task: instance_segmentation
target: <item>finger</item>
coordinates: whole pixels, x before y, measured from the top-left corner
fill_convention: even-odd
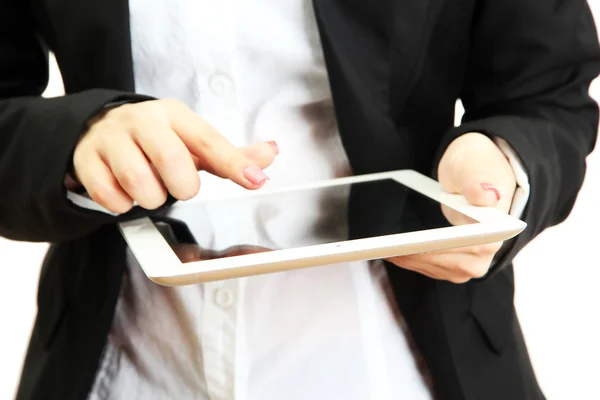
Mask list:
[[[502,197],[499,188],[494,184],[489,182],[489,180],[478,174],[473,174],[470,179],[463,181],[461,185],[462,186],[461,191],[466,200],[472,205],[478,206],[497,207]]]
[[[169,193],[178,200],[187,200],[192,198],[197,195],[200,187],[200,180],[193,160],[189,151],[181,139],[167,126],[163,126],[159,123],[152,124],[150,120],[138,121],[134,136],[139,146],[148,158],[158,173],[167,188]]]
[[[252,161],[236,148],[209,124],[186,107],[175,101],[169,101],[165,103],[172,129],[177,133],[191,153],[204,162],[206,171],[223,178],[229,179],[248,189],[256,189],[263,186],[268,179],[267,175]]]
[[[432,265],[422,263],[409,258],[401,257],[393,257],[395,258],[388,259],[388,261],[401,268],[415,272],[428,277],[432,279],[440,280],[444,280],[447,275],[448,275],[447,271],[442,271],[438,268]]]
[[[427,252],[422,254],[416,255],[401,256],[389,258],[386,260],[392,263],[399,266],[406,267],[412,270],[426,270],[435,275],[439,277],[440,275],[445,276],[449,275],[452,271],[450,267],[443,264],[438,265],[433,262],[436,261],[424,256]]]
[[[247,146],[241,149],[242,153],[249,159],[262,169],[266,168],[272,164],[279,153],[279,147],[275,141],[267,141],[269,142],[260,143]]]
[[[254,254],[268,252],[273,250],[266,248],[258,246],[244,245],[234,246],[227,249],[222,253],[222,257],[230,257],[244,255]]]
[[[448,192],[462,194],[470,204],[477,206],[497,207],[508,211],[516,185],[513,171],[504,154],[490,138],[478,133],[467,133],[454,141],[448,148],[439,166],[439,178],[443,188]]]
[[[467,276],[470,278],[479,278],[487,274],[494,255],[483,255],[469,251],[462,252],[454,251],[443,251],[441,252],[424,253],[416,255],[406,256],[394,261],[422,265],[432,265],[437,267],[437,269],[446,271],[450,277],[460,277]]]
[[[98,204],[108,210],[115,213],[122,214],[128,212],[133,206],[133,200],[121,187],[113,175],[111,170],[97,154],[86,155],[86,162],[77,164],[78,175],[78,179],[85,189],[90,197]]]
[[[460,254],[465,253],[475,255],[475,256],[492,257],[499,251],[503,243],[504,242],[495,242],[486,244],[447,249],[442,250],[412,255],[412,256],[417,257],[426,254]]]
[[[99,153],[105,160],[120,185],[127,193],[132,198],[142,207],[148,209],[155,209],[161,206],[165,203],[167,196],[165,188],[151,167],[143,152],[129,136],[123,136],[121,139],[113,142],[109,150]]]
[[[273,141],[260,143],[247,146],[240,149],[243,154],[260,168],[262,169],[266,168],[272,164],[275,158],[280,153],[277,144]],[[205,170],[210,167],[204,160],[194,156],[194,158],[197,170]]]
[[[494,172],[487,171],[498,167],[493,165],[493,160],[481,161],[477,155],[468,160],[462,159],[462,161],[455,163],[452,175],[455,181],[454,186],[458,193],[462,194],[471,205],[479,206],[496,207],[501,199],[502,195],[498,186],[502,178]]]
[[[433,279],[447,281],[458,284],[466,283],[473,278],[458,271],[451,271],[444,269],[439,266],[434,264],[425,263],[413,259],[401,257],[402,258],[395,258],[392,262],[399,267],[416,272]]]
[[[203,260],[202,255],[202,250],[199,245],[193,244],[175,244],[172,248],[175,253],[178,257],[182,263],[189,262],[198,261]]]

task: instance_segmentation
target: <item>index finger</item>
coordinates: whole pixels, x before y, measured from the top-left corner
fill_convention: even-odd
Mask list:
[[[197,244],[179,243],[173,245],[172,249],[182,263],[192,262],[199,261],[210,260],[215,258],[215,252],[207,249],[202,248]]]
[[[167,101],[166,109],[169,116],[171,127],[182,140],[190,152],[203,161],[207,171],[222,178],[229,179],[247,189],[258,189],[269,179],[267,175],[239,149],[234,146],[213,127],[207,122],[184,105],[174,101]]]

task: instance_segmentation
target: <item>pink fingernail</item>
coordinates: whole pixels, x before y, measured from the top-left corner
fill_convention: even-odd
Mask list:
[[[499,190],[493,185],[489,183],[485,182],[483,182],[482,184],[481,182],[481,187],[485,190],[493,191],[498,201],[501,199],[501,195]]]
[[[252,183],[257,186],[262,186],[269,178],[261,169],[256,166],[247,166],[243,171],[245,178]]]
[[[276,155],[280,154],[279,153],[279,147],[276,141],[272,140],[270,141],[267,142],[267,143],[272,146],[274,150]]]

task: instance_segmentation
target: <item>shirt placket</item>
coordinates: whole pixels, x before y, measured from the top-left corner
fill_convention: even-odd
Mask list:
[[[210,400],[223,400],[235,398],[235,365],[237,324],[238,310],[237,301],[239,297],[237,280],[228,280],[209,283],[205,284],[204,297],[204,310],[201,325],[201,342],[204,358],[204,368],[208,392]]]
[[[198,29],[203,30],[203,37],[209,38],[198,51],[206,51],[207,54],[195,59],[200,60],[209,60],[198,70],[203,70],[206,75],[198,80],[198,90],[200,94],[200,107],[196,111],[222,134],[233,143],[239,142],[240,114],[235,73],[236,0],[222,0],[218,2],[203,0],[204,5],[199,8],[204,11],[198,20]],[[235,391],[236,383],[236,341],[239,334],[238,321],[240,290],[240,281],[234,279],[222,281],[204,283],[204,300],[202,317],[199,328],[208,396],[212,400],[227,400],[237,398]],[[215,246],[220,247],[217,231]],[[213,182],[220,187],[221,182]]]
[[[222,0],[218,2],[204,0],[200,3],[206,3],[196,9],[201,10],[196,28],[202,41],[197,49],[191,48],[189,52],[195,52],[194,60],[203,65],[196,65],[196,71],[202,71],[202,76],[196,80],[197,89],[199,93],[200,103],[197,112],[232,142],[237,142],[240,130],[240,117],[238,88],[236,84],[236,14],[236,0]],[[206,54],[196,54],[202,52]]]

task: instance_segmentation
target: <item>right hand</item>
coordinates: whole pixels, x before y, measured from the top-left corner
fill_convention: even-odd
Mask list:
[[[90,197],[100,205],[112,212],[124,213],[132,209],[134,200],[145,209],[156,209],[164,204],[169,193],[178,200],[186,200],[195,196],[201,187],[197,170],[204,170],[223,178],[229,179],[247,189],[259,189],[268,178],[262,170],[271,164],[278,152],[277,145],[273,142],[260,143],[240,149],[235,147],[209,124],[183,104],[175,100],[167,99],[123,105],[110,110],[93,120],[75,148],[73,159],[76,180],[85,188]]]

